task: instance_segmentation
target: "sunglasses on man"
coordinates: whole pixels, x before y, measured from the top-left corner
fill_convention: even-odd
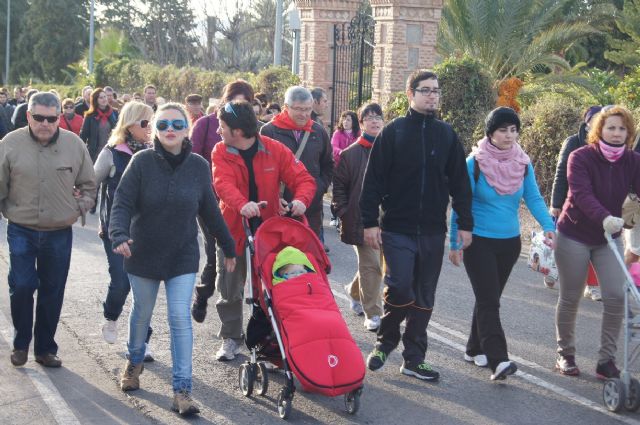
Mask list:
[[[45,121],[45,120],[49,123],[54,123],[58,120],[59,116],[58,115],[50,116],[46,116],[38,114],[32,114],[31,117],[36,121],[41,123]]]
[[[237,119],[238,117],[238,116],[231,103],[232,102],[227,102],[224,107],[225,112],[230,113],[232,113]]]
[[[181,119],[176,119],[174,120],[160,120],[156,122],[156,129],[159,131],[167,131],[171,127],[176,131],[180,131],[186,128],[187,124],[185,120]]]

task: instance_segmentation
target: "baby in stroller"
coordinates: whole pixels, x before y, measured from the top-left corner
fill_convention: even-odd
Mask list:
[[[273,278],[272,283],[274,286],[282,282],[307,273],[315,273],[315,268],[307,256],[303,252],[296,248],[291,246],[285,246],[277,255],[273,267]]]

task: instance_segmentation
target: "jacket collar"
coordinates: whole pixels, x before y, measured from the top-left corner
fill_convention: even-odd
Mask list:
[[[43,146],[48,146],[57,143],[59,136],[60,131],[59,126],[56,130],[56,131],[50,141],[45,145]],[[29,134],[32,140],[37,143],[40,143],[33,133],[30,127],[31,126],[27,126]]]
[[[426,120],[430,121],[435,120],[435,115],[434,113],[428,114],[423,114],[411,108],[407,111],[406,117],[413,121],[418,121],[422,122]]]
[[[256,134],[256,141],[258,144],[258,152],[268,153],[268,151],[265,146],[261,139],[259,134]],[[239,151],[240,150],[236,148],[225,144],[225,150],[228,154],[240,157]]]

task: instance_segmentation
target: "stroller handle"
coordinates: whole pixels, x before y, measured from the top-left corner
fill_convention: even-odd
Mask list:
[[[617,261],[623,270],[625,276],[626,282],[626,286],[628,291],[635,300],[640,304],[640,292],[636,286],[634,281],[626,265],[617,248],[617,246],[611,234],[605,231],[604,235],[608,245],[611,249]]]

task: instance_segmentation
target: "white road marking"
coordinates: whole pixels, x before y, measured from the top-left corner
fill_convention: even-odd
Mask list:
[[[621,422],[631,425],[640,425],[640,421],[634,419],[630,417],[619,415],[608,411],[604,406],[563,388],[549,382],[543,379],[525,372],[519,371],[515,375],[528,382],[565,398],[575,403],[608,416]],[[429,337],[437,341],[454,349],[464,353],[466,349],[465,345],[455,341],[435,332],[429,331]],[[428,325],[431,327],[465,341],[468,336],[456,330],[447,327],[432,320]],[[538,364],[524,359],[520,357],[509,354],[510,359],[521,365],[538,370],[549,370]],[[350,302],[349,297],[340,291],[332,289],[335,297]],[[343,286],[336,282],[332,281],[332,285],[340,287]]]
[[[80,421],[76,417],[47,374],[42,371],[38,368],[36,369],[25,367],[24,370],[31,380],[54,417],[57,424],[64,425],[80,425]],[[13,328],[4,315],[0,310],[0,332],[10,348],[13,347]]]

